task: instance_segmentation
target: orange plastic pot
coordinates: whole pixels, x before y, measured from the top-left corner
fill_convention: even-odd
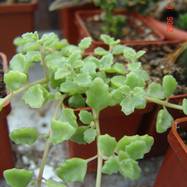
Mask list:
[[[182,127],[187,130],[187,117],[185,117],[176,120],[173,125],[168,136],[169,148],[166,155],[161,167],[160,171],[157,177],[154,187],[186,187],[187,185],[187,146],[183,141],[177,131],[177,127]]]
[[[10,103],[6,103],[3,109],[0,113],[0,153],[0,178],[3,177],[3,171],[7,169],[15,167],[14,166],[14,156],[11,148],[11,144],[10,142],[8,130],[7,117],[10,112],[11,108]],[[4,54],[0,53],[0,58],[2,59],[4,71],[6,71],[7,67],[7,62],[6,57]]]
[[[58,10],[59,21],[59,25],[61,33],[63,33],[63,35],[69,42],[73,44],[77,44],[79,40],[79,36],[76,24],[75,23],[75,14],[77,11],[84,10],[93,9],[95,8],[93,4],[86,4],[86,5],[71,7],[66,8]]]
[[[149,26],[148,21],[149,23],[148,19],[143,18],[142,16],[136,13],[130,14],[127,13],[123,11],[118,11],[120,12],[116,14],[123,14],[127,16],[133,16],[133,18],[142,22],[146,26],[144,27],[149,27],[155,35],[156,36],[159,38],[155,40],[122,40],[121,43],[124,44],[129,45],[127,44],[134,45],[143,45],[150,44],[153,42],[158,41],[162,41],[164,38],[164,36],[155,28]],[[100,10],[93,10],[91,11],[78,11],[76,14],[76,22],[79,34],[79,40],[80,40],[85,37],[91,36],[85,24],[85,20],[96,15],[102,14]],[[106,48],[106,45],[101,41],[94,40],[92,46],[88,51],[92,51],[97,47],[101,47]]]
[[[166,39],[170,40],[174,40],[187,41],[187,32],[176,28],[173,26],[171,31],[168,31],[168,27],[166,23],[161,22],[151,17],[146,17],[144,18],[148,20],[148,22],[149,26],[155,29],[156,29],[163,34]]]
[[[13,43],[14,38],[26,32],[32,32],[34,29],[34,15],[37,5],[37,0],[32,0],[32,2],[30,3],[23,3],[9,4],[1,3],[0,6],[0,23],[1,27],[0,32],[0,51],[3,51],[8,57],[8,59],[10,59],[16,51],[16,49]]]
[[[101,134],[108,134],[114,137],[118,140],[121,138],[125,135],[133,135],[137,134],[138,131],[143,122],[146,123],[145,116],[153,110],[153,104],[149,103],[145,109],[143,110],[137,110],[132,114],[128,116],[124,116],[126,115],[121,111],[121,107],[119,106],[109,107],[101,112],[100,117],[99,119],[100,123]],[[78,157],[86,159],[94,156],[97,154],[96,147],[96,142],[90,143],[92,144],[81,145],[73,142],[69,142],[69,156],[72,157]],[[97,165],[96,161],[92,161],[89,165],[89,171],[92,172],[96,171],[96,167]],[[92,110],[89,108],[81,108],[75,110],[76,114],[77,114],[82,110]]]

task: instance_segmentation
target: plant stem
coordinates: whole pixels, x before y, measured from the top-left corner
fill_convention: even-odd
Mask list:
[[[97,133],[97,158],[98,156],[97,165],[97,172],[96,183],[96,187],[101,187],[102,171],[103,158],[102,158],[98,145],[98,141],[99,135],[102,133],[100,133],[99,118],[99,113],[97,113],[97,112],[93,110],[94,119],[96,127]]]
[[[98,156],[96,155],[92,157],[88,159],[87,158],[87,162],[90,162],[96,159],[97,159]]]
[[[149,101],[163,106],[166,107],[179,110],[183,110],[183,107],[180,105],[170,103],[167,101],[163,101],[159,99],[155,98],[152,98],[147,96],[146,99]]]
[[[43,155],[42,160],[40,167],[38,176],[37,181],[37,187],[41,187],[42,183],[43,174],[44,170],[47,160],[47,158],[49,153],[50,147],[52,144],[50,140],[50,138],[52,134],[52,133],[51,129],[50,129],[47,142],[46,143]],[[56,107],[55,111],[52,118],[56,118],[60,107],[61,107],[61,105],[66,96],[67,95],[63,95],[62,97],[57,104]]]
[[[37,187],[41,187],[42,183],[42,179],[44,170],[47,160],[48,154],[50,149],[51,143],[49,139],[48,140],[45,146],[45,150],[43,156],[40,168],[39,173],[37,180]]]

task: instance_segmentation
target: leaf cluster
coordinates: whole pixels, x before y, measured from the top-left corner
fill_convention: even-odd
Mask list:
[[[55,145],[69,140],[74,141],[80,144],[89,144],[97,140],[97,144],[100,155],[105,161],[102,172],[108,174],[119,172],[125,177],[132,179],[137,179],[140,175],[141,171],[137,161],[143,158],[145,154],[149,152],[153,143],[153,139],[149,135],[141,136],[125,136],[117,142],[114,138],[108,135],[100,135],[98,128],[98,123],[99,113],[104,109],[111,106],[120,105],[125,115],[130,115],[137,109],[144,109],[148,101],[152,101],[163,106],[158,115],[157,122],[157,131],[161,133],[165,131],[170,127],[173,120],[167,109],[169,97],[173,94],[177,86],[177,82],[173,76],[167,75],[163,78],[162,85],[155,82],[151,83],[148,73],[142,67],[140,59],[144,54],[144,51],[136,51],[129,47],[120,44],[120,41],[113,38],[107,35],[101,35],[101,40],[109,46],[109,50],[99,47],[94,50],[93,54],[89,55],[84,55],[85,51],[93,43],[90,37],[82,39],[77,46],[69,44],[66,40],[60,40],[54,33],[46,34],[39,36],[37,32],[32,33],[27,33],[16,39],[14,42],[18,47],[18,53],[11,59],[9,71],[4,75],[4,81],[10,93],[7,97],[0,99],[1,110],[5,102],[17,94],[22,93],[22,98],[26,104],[33,108],[40,108],[45,104],[49,102],[57,103],[57,108],[51,120],[50,132],[45,137],[49,143]],[[47,187],[57,186],[62,187],[67,186],[63,183],[76,182],[74,181],[83,182],[86,173],[88,161],[81,158],[72,158],[59,165],[56,171],[57,175],[63,180],[60,183],[52,180],[46,181]],[[11,169],[4,172],[7,183],[12,187],[26,187],[33,179],[33,175],[31,171],[16,169]],[[41,135],[36,129],[26,127],[21,129],[17,129],[10,133],[10,138],[17,144],[33,145]],[[44,78],[33,82],[30,82],[29,69],[39,62],[43,69]],[[187,100],[184,99],[182,106],[176,106],[187,114]],[[89,108],[82,109],[78,113],[73,110],[87,105]],[[67,103],[70,107],[64,106]]]

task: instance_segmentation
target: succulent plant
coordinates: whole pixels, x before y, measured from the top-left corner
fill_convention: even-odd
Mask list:
[[[172,108],[180,110],[187,114],[187,100],[184,99],[182,105],[173,104],[168,102],[168,98],[174,93],[177,85],[175,78],[170,75],[166,75],[163,79],[162,84],[149,81],[149,75],[143,69],[138,59],[144,55],[145,51],[136,51],[129,47],[120,44],[120,41],[113,38],[107,35],[101,35],[102,41],[109,46],[108,50],[101,48],[96,48],[93,54],[87,55],[84,54],[85,50],[93,43],[91,38],[85,38],[77,45],[71,45],[65,40],[60,40],[54,33],[46,34],[40,37],[37,32],[24,34],[16,39],[14,43],[18,46],[18,53],[11,59],[9,71],[5,74],[4,78],[9,94],[4,98],[0,98],[0,108],[2,109],[4,103],[9,101],[16,95],[22,93],[22,98],[26,104],[32,108],[37,109],[49,102],[55,103],[56,108],[52,117],[49,131],[46,135],[42,137],[46,140],[46,144],[41,163],[38,176],[34,176],[33,172],[26,169],[10,169],[3,172],[8,185],[12,187],[26,187],[31,181],[35,186],[40,187],[44,184],[48,187],[65,187],[69,183],[78,181],[83,183],[87,170],[87,166],[90,161],[97,159],[98,165],[96,183],[96,187],[101,187],[102,173],[108,174],[119,173],[126,178],[137,179],[141,174],[141,170],[137,161],[143,158],[145,154],[149,152],[153,143],[153,138],[148,135],[138,136],[140,135],[128,136],[124,135],[119,141],[107,134],[101,134],[100,130],[99,117],[101,111],[106,108],[111,106],[120,105],[124,115],[130,115],[137,109],[142,109],[146,107],[147,102],[153,102],[163,106],[158,115],[156,127],[159,133],[165,132],[171,125],[173,119],[167,108]],[[65,141],[76,141],[81,139],[81,143],[88,144],[97,141],[97,155],[87,159],[79,158],[71,158],[66,160],[54,169],[61,181],[49,180],[43,180],[43,172],[47,161],[47,157],[51,146],[62,143]],[[14,130],[9,137],[17,144],[24,144],[31,145],[40,137],[40,133],[36,129],[25,126],[24,128]],[[29,80],[29,69],[37,63],[40,63],[43,69],[44,75],[42,79],[31,82]],[[71,107],[77,108],[82,105],[90,107],[89,111],[85,109],[81,110],[78,117],[72,108],[65,106],[67,100]],[[122,57],[123,63],[117,61],[115,57]]]

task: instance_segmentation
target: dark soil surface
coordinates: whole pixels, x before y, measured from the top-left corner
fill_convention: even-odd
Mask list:
[[[184,143],[187,144],[187,129],[183,128],[185,127],[178,126],[177,129],[177,131],[182,139],[183,139]]]
[[[180,45],[174,44],[164,44],[166,45],[161,45],[145,47],[141,48],[141,50],[143,50],[147,51],[147,52],[141,60],[143,64],[144,69],[149,72],[150,75],[152,80],[161,83],[161,79],[162,79],[164,75],[170,74],[174,76],[176,79],[179,85],[177,90],[175,94],[178,94],[187,93],[187,61],[185,61],[187,52],[186,50],[182,55],[180,55],[175,62],[174,57],[173,55],[176,50],[179,46]]]
[[[4,72],[3,71],[2,59],[0,57],[0,98],[1,98],[6,96],[6,92],[5,85],[3,81]]]
[[[127,40],[142,40],[146,41],[151,40],[155,40],[159,37],[158,36],[154,34],[152,30],[146,26],[143,22],[136,18],[131,16],[127,16],[127,22],[124,26],[123,31],[123,35],[119,35],[122,36],[118,39]],[[89,32],[94,39],[99,40],[101,32],[102,33],[102,27],[103,23],[101,20],[99,15],[94,15],[96,16],[88,18],[85,20],[85,24]]]

